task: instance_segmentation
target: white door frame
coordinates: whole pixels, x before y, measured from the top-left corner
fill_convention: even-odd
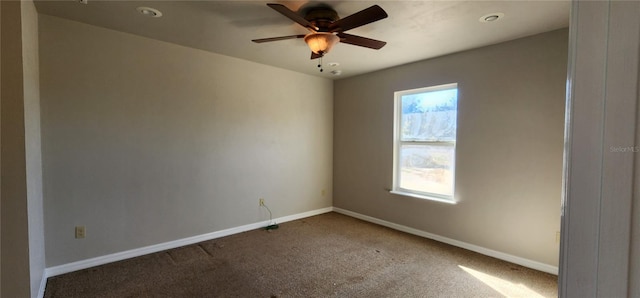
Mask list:
[[[640,49],[640,1],[583,1],[573,0],[571,15],[565,137],[565,158],[563,188],[563,200],[559,276],[559,297],[640,297],[639,229],[640,220],[639,179],[633,174],[640,169],[638,126],[638,65]]]

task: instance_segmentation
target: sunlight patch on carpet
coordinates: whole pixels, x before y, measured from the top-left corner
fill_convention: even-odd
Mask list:
[[[536,292],[521,284],[516,284],[511,282],[488,274],[478,271],[474,270],[464,266],[458,265],[458,267],[493,289],[506,297],[516,297],[541,298],[545,297]]]

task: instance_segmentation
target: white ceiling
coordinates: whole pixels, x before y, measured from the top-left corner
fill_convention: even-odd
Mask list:
[[[48,0],[35,1],[38,12],[191,47],[304,73],[331,78],[342,78],[488,45],[561,28],[568,27],[570,1],[331,1],[187,1],[142,1],[88,0],[87,5],[75,0],[54,1]],[[286,40],[259,44],[251,42],[251,39],[308,33],[305,29],[267,6],[270,2],[283,4],[295,11],[322,3],[327,4],[334,8],[342,18],[375,4],[380,6],[389,14],[388,18],[351,30],[346,33],[387,41],[387,45],[378,51],[346,44],[338,44],[324,58],[325,71],[320,74],[316,60],[310,60],[310,51],[302,39]],[[145,17],[135,9],[141,6],[156,8],[164,14],[161,18]],[[479,22],[482,16],[495,12],[505,13],[504,18],[494,22]],[[342,76],[331,75],[330,70],[342,70]],[[340,66],[330,67],[329,62],[338,62]]]

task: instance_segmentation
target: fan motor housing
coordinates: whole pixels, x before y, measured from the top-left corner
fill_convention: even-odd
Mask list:
[[[330,24],[340,19],[336,11],[330,8],[326,7],[320,7],[318,8],[313,8],[309,10],[306,14],[304,18],[315,26],[320,28],[320,32],[328,31],[328,28]]]

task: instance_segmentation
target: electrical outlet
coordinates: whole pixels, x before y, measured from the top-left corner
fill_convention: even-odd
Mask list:
[[[85,226],[76,226],[75,229],[75,237],[76,239],[80,239],[85,238],[86,233]]]
[[[259,201],[259,206],[264,206],[265,203],[263,198],[260,198]]]

